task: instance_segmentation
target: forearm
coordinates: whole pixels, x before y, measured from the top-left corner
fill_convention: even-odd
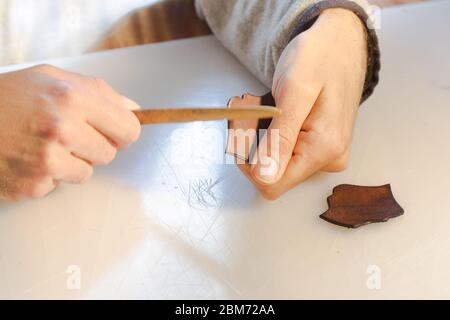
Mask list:
[[[368,51],[367,72],[362,101],[370,95],[378,81],[379,61],[379,52],[377,38],[375,32],[366,25],[368,18],[364,8],[368,7],[364,0],[351,1],[343,0],[327,0],[323,1],[295,0],[196,0],[197,11],[205,19],[216,36],[245,66],[267,86],[271,88],[275,68],[282,52],[292,38],[309,28],[323,10],[337,7],[349,9],[359,16],[366,27],[367,35],[367,45]]]

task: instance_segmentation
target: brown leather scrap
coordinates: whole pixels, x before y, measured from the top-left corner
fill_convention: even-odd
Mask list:
[[[329,206],[328,210],[319,217],[335,225],[351,228],[357,228],[367,224],[379,222],[384,222],[392,218],[398,217],[404,213],[403,209],[396,201],[393,195],[390,185],[374,187],[358,186],[345,184],[334,187],[332,195],[328,197],[327,201]]]

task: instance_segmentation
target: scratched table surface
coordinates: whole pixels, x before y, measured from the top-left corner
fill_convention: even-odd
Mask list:
[[[223,150],[225,122],[213,122],[150,126],[143,129],[141,140],[120,154],[112,165],[98,169],[90,182],[82,186],[65,185],[42,200],[0,205],[0,298],[362,298],[450,298],[450,208],[449,201],[450,179],[450,125],[450,42],[442,40],[450,33],[450,0],[383,10],[381,15],[382,81],[373,97],[361,107],[355,133],[350,168],[340,174],[318,174],[274,203],[263,200],[233,164],[221,164],[217,157]],[[118,90],[146,106],[173,105],[224,105],[230,97],[244,92],[263,93],[267,90],[211,36],[194,39],[111,51],[50,62],[68,69],[105,78]],[[405,215],[388,222],[351,230],[331,225],[317,218],[327,208],[326,199],[334,186],[343,183],[370,185],[392,184],[395,196],[405,210]],[[2,68],[4,72],[25,66]]]

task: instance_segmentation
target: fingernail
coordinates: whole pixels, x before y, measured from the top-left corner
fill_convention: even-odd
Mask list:
[[[274,159],[270,157],[263,157],[258,160],[258,162],[253,171],[255,178],[264,183],[271,183],[275,182],[277,177],[278,171],[278,162]]]
[[[138,110],[142,108],[137,104],[137,103],[130,99],[124,96],[123,97],[125,104],[124,104],[127,109],[132,110]]]

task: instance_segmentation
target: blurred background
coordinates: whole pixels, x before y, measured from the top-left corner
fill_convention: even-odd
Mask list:
[[[82,53],[183,38],[209,34],[209,28],[195,16],[193,0],[39,0],[0,0],[0,65],[12,64],[77,55]],[[384,7],[425,0],[369,0],[372,4]]]

